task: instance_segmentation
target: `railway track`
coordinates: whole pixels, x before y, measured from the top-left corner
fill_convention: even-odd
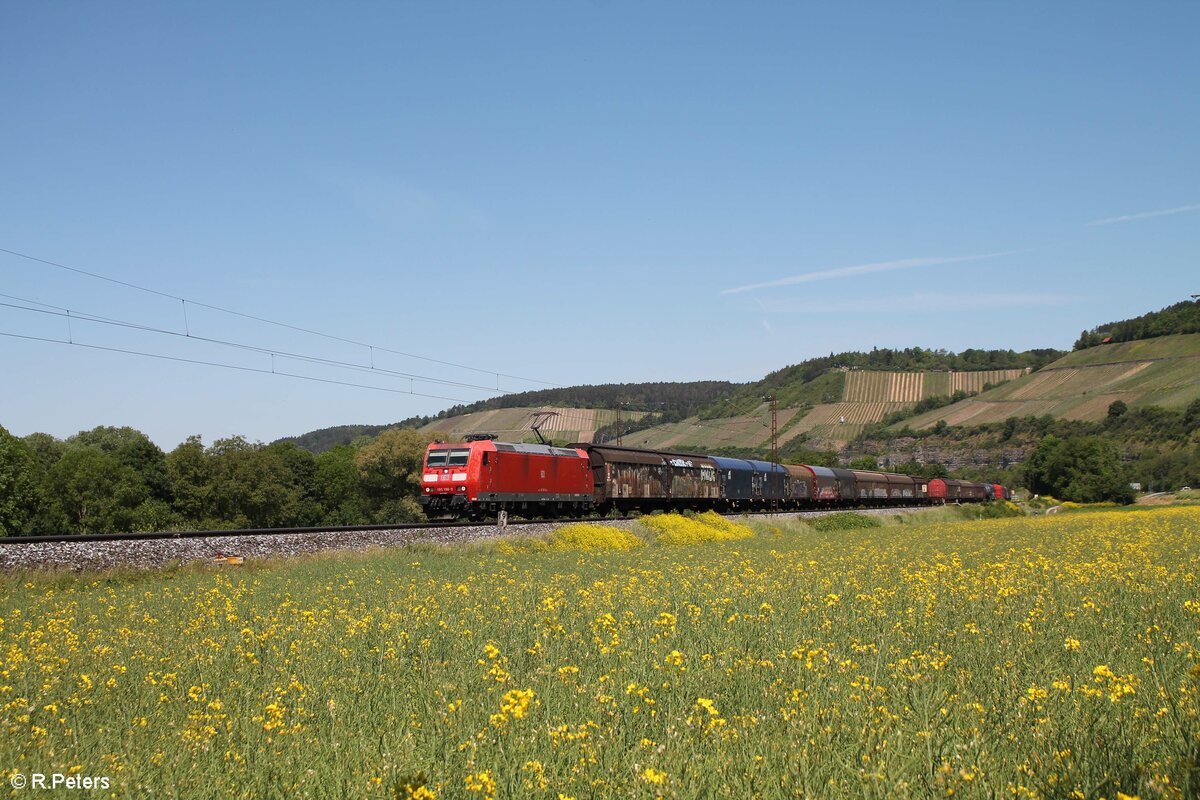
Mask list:
[[[142,541],[297,535],[319,535],[401,531],[437,530],[460,528],[498,527],[494,521],[477,520],[473,521],[443,521],[343,526],[333,526],[142,532],[99,534],[58,534],[0,537],[0,545],[20,545],[47,543],[129,542]],[[851,510],[874,513],[918,510],[933,506],[896,506],[800,511],[731,512],[723,515],[730,517],[817,516],[837,511]],[[519,527],[533,525],[559,525],[575,523],[593,523],[598,524],[636,520],[637,516],[609,517],[592,517],[577,518],[529,519],[508,520],[507,527]]]
[[[107,534],[60,534],[8,537],[0,537],[0,545],[51,542],[65,543],[139,541],[167,539],[215,538],[257,536],[278,536],[308,534],[354,533],[363,532],[481,527],[496,524],[482,521],[437,521],[439,522],[378,524],[370,525],[235,529],[117,533]],[[507,522],[508,526],[551,523],[562,524],[574,522],[603,521],[597,518],[579,519],[531,520],[514,520]],[[612,519],[632,519],[626,517]]]
[[[636,518],[590,518],[583,519],[515,520],[502,528],[493,522],[486,523],[438,522],[401,525],[137,533],[39,536],[0,539],[0,572],[17,573],[56,570],[80,573],[113,570],[157,570],[187,564],[211,563],[225,566],[333,552],[350,553],[417,546],[467,544],[514,535],[545,536],[564,523],[580,521],[627,527],[636,524]],[[771,512],[751,515],[759,518],[820,516],[831,511]],[[861,509],[867,514],[890,514],[902,509],[895,508]]]

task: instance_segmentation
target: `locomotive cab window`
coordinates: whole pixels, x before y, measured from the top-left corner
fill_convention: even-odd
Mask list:
[[[482,465],[487,466],[489,463],[489,452],[484,452],[482,456]]]
[[[428,452],[426,467],[442,467],[447,466],[447,457],[451,451],[447,449],[442,449],[438,450],[432,450]]]
[[[470,449],[455,449],[448,451],[448,466],[464,466],[468,464],[469,457],[470,453]]]

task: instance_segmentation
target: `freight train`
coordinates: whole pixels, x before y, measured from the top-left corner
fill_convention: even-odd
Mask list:
[[[485,518],[504,511],[526,517],[583,516],[592,513],[698,510],[737,511],[802,510],[881,505],[925,505],[1011,499],[1011,491],[1003,485],[806,465],[788,465],[763,461],[582,443],[565,446],[497,442],[489,436],[459,444],[435,443],[428,445],[422,477],[421,505],[430,519]]]

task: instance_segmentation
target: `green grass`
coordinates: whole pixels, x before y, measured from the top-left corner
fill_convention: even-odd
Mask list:
[[[950,397],[953,393],[951,386],[951,374],[944,371],[942,372],[927,372],[924,379],[925,383],[922,399],[933,397]]]
[[[1200,617],[1198,507],[964,522],[950,509],[895,519],[873,529],[821,532],[804,525],[754,522],[752,538],[667,546],[643,531],[647,544],[628,550],[620,534],[577,532],[557,543],[585,542],[582,550],[527,550],[511,545],[399,550],[224,568],[113,576],[32,575],[0,578],[0,762],[9,770],[108,776],[117,796],[244,797],[675,797],[1039,797],[1194,796],[1200,731]]]

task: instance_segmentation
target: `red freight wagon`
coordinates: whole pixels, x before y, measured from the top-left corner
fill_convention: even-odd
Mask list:
[[[929,497],[934,500],[944,502],[952,501],[956,502],[965,501],[982,501],[986,499],[985,488],[983,484],[967,481],[948,479],[932,479],[929,483]]]
[[[488,441],[474,441],[461,444],[432,443],[427,450],[422,479],[422,493],[419,499],[428,516],[456,518],[463,515],[475,517],[504,510],[525,514],[556,515],[566,512],[585,513],[591,509],[593,496],[592,474],[587,454],[582,450],[531,444],[513,444]]]
[[[930,499],[944,503],[949,499],[957,499],[957,490],[953,498],[950,497],[948,483],[955,484],[958,482],[949,481],[940,478],[930,479],[928,486],[928,495]]]

